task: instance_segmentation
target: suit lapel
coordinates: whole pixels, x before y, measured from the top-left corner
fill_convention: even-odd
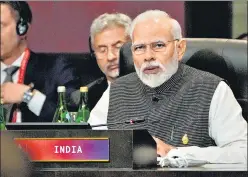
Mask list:
[[[35,72],[35,65],[37,60],[37,56],[32,52],[31,51],[30,56],[27,66],[24,78],[24,83],[25,85],[29,85],[32,81],[33,83],[33,80]]]

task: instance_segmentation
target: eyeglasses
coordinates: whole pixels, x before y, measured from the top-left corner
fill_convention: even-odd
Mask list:
[[[105,58],[108,54],[108,52],[113,52],[111,53],[115,55],[119,54],[120,49],[123,44],[119,44],[115,45],[110,47],[111,48],[105,47],[101,47],[96,49],[95,52],[96,55],[100,57],[97,57],[97,59],[101,59]]]
[[[165,42],[159,41],[153,42],[149,44],[140,44],[134,45],[131,47],[134,54],[139,55],[143,54],[145,53],[147,49],[147,45],[149,45],[151,49],[155,52],[164,52],[166,50],[168,43],[175,41],[178,41],[178,39],[176,39],[174,40]]]

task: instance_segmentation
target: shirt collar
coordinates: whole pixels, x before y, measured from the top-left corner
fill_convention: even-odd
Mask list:
[[[23,59],[25,53],[24,51],[21,55],[21,56],[18,57],[17,60],[16,60],[10,65],[9,66],[7,65],[2,62],[1,63],[1,71],[5,71],[3,70],[11,66],[16,66],[20,67],[21,65],[21,63]]]
[[[108,86],[112,83],[108,80],[107,79]]]

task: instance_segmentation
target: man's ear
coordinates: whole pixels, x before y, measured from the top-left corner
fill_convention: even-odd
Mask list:
[[[177,42],[176,49],[177,47],[178,60],[181,61],[186,50],[186,40],[185,39],[181,39]]]

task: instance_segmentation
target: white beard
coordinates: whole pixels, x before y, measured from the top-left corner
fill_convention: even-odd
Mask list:
[[[164,65],[159,62],[155,61],[149,62],[144,62],[141,67],[142,68],[139,68],[134,64],[136,72],[141,81],[146,85],[147,85],[152,88],[153,88],[157,87],[161,85],[165,82],[169,80],[172,76],[173,75],[177,72],[178,68],[178,63],[176,49],[171,59],[170,63],[168,63]],[[162,71],[156,74],[146,74],[143,72],[145,68],[149,67],[151,67],[149,66],[160,67]]]
[[[119,64],[115,62],[111,62],[113,63],[107,63],[107,64],[102,71],[105,75],[110,77],[113,78],[117,78],[119,75],[119,69],[114,71],[108,70],[108,68],[110,65]]]
[[[106,73],[105,74],[113,78],[117,78],[119,75],[119,70],[115,71],[111,71]]]

